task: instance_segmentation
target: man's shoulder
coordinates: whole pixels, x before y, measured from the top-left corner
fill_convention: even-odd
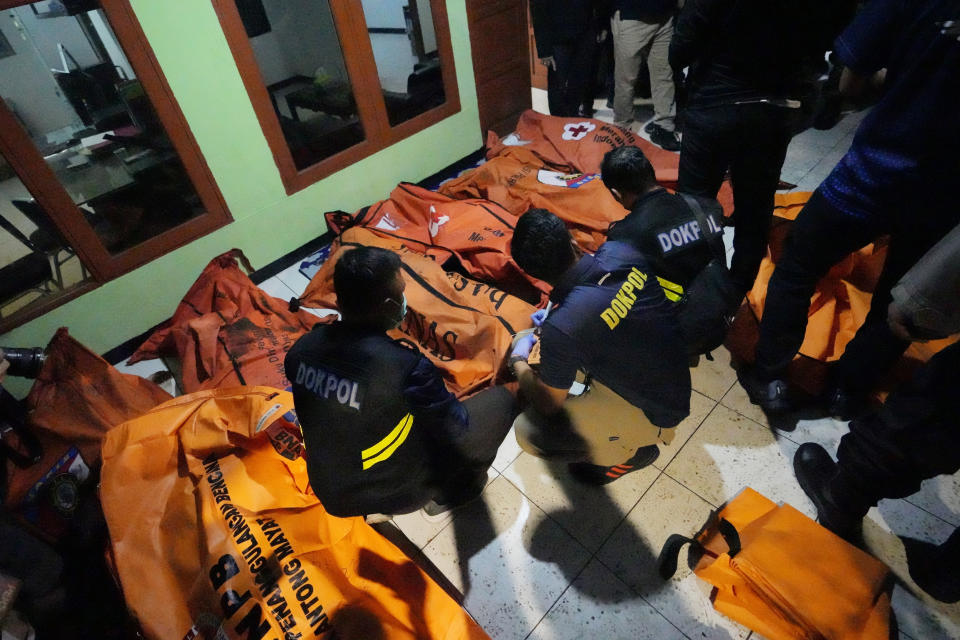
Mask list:
[[[625,219],[637,228],[651,230],[668,222],[687,217],[693,217],[689,206],[681,195],[664,190],[657,193],[638,202]]]
[[[379,355],[397,357],[413,362],[423,357],[417,348],[400,340],[396,340],[383,333],[364,333],[358,334],[337,326],[338,322],[327,325],[317,326],[296,341],[288,353],[300,357],[308,357],[312,354],[327,351],[328,347],[340,351],[352,349],[361,350],[366,350]]]
[[[545,321],[543,326],[554,330],[571,339],[575,339],[579,329],[587,322],[594,312],[599,313],[605,305],[606,297],[601,289],[582,282],[573,287],[561,305],[553,310]]]

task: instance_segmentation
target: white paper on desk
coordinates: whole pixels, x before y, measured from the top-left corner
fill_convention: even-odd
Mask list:
[[[105,136],[114,132],[104,132],[81,138],[81,146],[87,148],[97,145],[105,141]]]
[[[582,395],[586,388],[585,385],[580,382],[576,381],[572,383],[567,395],[577,396]]]

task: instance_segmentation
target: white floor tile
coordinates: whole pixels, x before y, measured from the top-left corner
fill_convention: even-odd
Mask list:
[[[453,510],[444,515],[444,517],[435,519],[428,519],[421,510],[412,513],[394,516],[392,520],[394,525],[404,533],[408,539],[421,549],[426,545],[441,531],[448,526],[459,510]],[[488,471],[487,487],[501,475],[491,467]]]
[[[514,429],[511,428],[498,450],[497,455],[491,466],[501,473],[506,470],[523,451],[517,441]]]
[[[867,546],[874,555],[890,567],[893,572],[902,582],[894,590],[893,603],[900,628],[914,638],[933,639],[960,638],[960,604],[944,604],[932,599],[916,586],[910,577],[901,537],[908,537],[937,544],[942,543],[954,530],[955,526],[941,520],[904,500],[883,500],[877,508],[871,510],[864,524],[864,536]]]
[[[849,432],[849,423],[829,417],[814,419],[802,419],[797,421],[795,430],[786,432],[780,431],[779,435],[798,444],[802,444],[806,442],[812,442],[822,445],[835,459],[841,438]]]
[[[292,290],[278,277],[274,276],[259,284],[259,287],[269,295],[284,301],[289,301],[289,299],[298,295]]]
[[[960,618],[960,612],[955,611],[948,613],[930,609],[930,605],[922,601],[913,593],[898,584],[893,590],[892,604],[897,618],[898,626],[902,631],[901,636],[919,640],[955,640],[960,637],[960,626],[958,622]],[[947,608],[951,605],[936,604]]]
[[[956,526],[960,526],[960,472],[947,476],[939,476],[924,482],[919,492],[907,498],[909,502]]]
[[[701,358],[698,366],[691,369],[691,376],[693,389],[716,401],[722,398],[736,381],[736,373],[731,365],[731,357],[729,351],[723,346],[713,352],[713,361]]]
[[[527,639],[532,640],[580,640],[584,638],[606,639],[625,638],[640,640],[685,640],[686,636],[682,633],[648,603],[636,595],[599,561],[594,560],[572,584]]]
[[[660,445],[660,455],[653,465],[660,469],[664,469],[674,458],[684,445],[698,428],[717,403],[716,401],[693,390],[690,401],[690,414],[675,428],[676,432],[673,440],[670,445]]]
[[[122,373],[140,376],[147,379],[152,373],[163,371],[169,371],[161,359],[157,358],[158,359],[144,360],[131,365],[126,364],[125,361],[114,365],[115,368]]]
[[[548,462],[524,452],[501,474],[529,499],[581,543],[591,551],[596,551],[619,524],[661,472],[652,466],[628,474],[605,486],[589,486],[575,480],[569,473],[565,463]]]
[[[160,387],[169,393],[173,396],[180,395],[175,378],[161,358],[141,361],[131,365],[127,365],[124,361],[113,366],[122,373],[148,378],[154,373],[163,372],[171,373],[171,377],[158,383]]]
[[[548,95],[546,90],[535,88],[531,89],[532,97],[532,109],[540,113],[549,115]]]
[[[338,315],[338,312],[336,310],[326,309],[317,309],[305,307],[300,308],[318,317],[325,317],[331,315]]]
[[[293,291],[294,295],[301,296],[310,281],[299,272],[299,262],[281,271],[276,277]]]
[[[714,507],[666,475],[661,475],[597,554],[597,558],[619,578],[690,638],[729,639],[743,640],[749,636],[750,631],[715,611],[710,601],[710,586],[695,576],[686,565],[686,551],[681,552],[679,568],[675,576],[666,582],[658,576],[655,561],[663,545],[672,533],[691,536],[702,528]],[[615,635],[595,637],[632,638],[633,629]]]
[[[667,474],[714,505],[719,506],[738,494],[743,488],[749,486],[776,502],[787,502],[810,517],[815,517],[815,509],[798,484],[792,472],[792,458],[799,445],[787,439],[775,437],[771,430],[719,404],[666,469]]]
[[[590,553],[501,476],[486,488],[483,500],[465,507],[455,515],[452,523],[441,531],[424,549],[425,554],[465,595],[464,605],[493,639],[510,639],[525,638],[534,628],[587,563]]]
[[[834,456],[842,436],[849,432],[848,422],[826,417],[811,419],[799,419],[785,422],[796,425],[793,431],[777,431],[778,435],[794,442],[799,445],[808,442],[814,442],[821,445]],[[754,421],[764,426],[770,427],[769,419],[760,407],[750,402],[747,393],[740,384],[736,382],[721,400],[721,404]]]
[[[733,251],[734,227],[724,227],[722,232],[723,236],[724,245],[727,253]]]
[[[792,139],[790,147],[794,149],[806,149],[819,150],[826,152],[832,150],[847,132],[847,128],[840,128],[836,127],[829,130],[819,130],[811,127],[798,134]]]

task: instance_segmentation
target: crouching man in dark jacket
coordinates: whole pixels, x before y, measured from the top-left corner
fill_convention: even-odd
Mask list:
[[[403,514],[423,508],[428,516],[435,516],[478,497],[486,484],[487,471],[516,414],[514,395],[502,387],[489,388],[461,403],[446,389],[440,371],[416,350],[391,339],[385,332],[401,323],[407,310],[399,256],[381,248],[361,247],[345,253],[335,266],[334,281],[341,321],[316,327],[293,346],[285,359],[285,372],[292,385],[296,410],[302,427],[310,484],[328,512],[339,517],[376,514]]]
[[[527,360],[536,338],[532,335],[518,340],[510,361],[529,406],[514,424],[519,445],[535,456],[570,461],[570,471],[579,481],[603,485],[654,462],[659,453],[657,442],[669,443],[673,437],[673,428],[688,415],[691,389],[687,359],[673,303],[669,301],[643,255],[629,243],[608,241],[592,256],[577,257],[569,232],[557,216],[543,209],[529,211],[519,219],[510,248],[517,264],[526,272],[553,285],[553,310],[541,320],[540,373],[533,372]],[[568,399],[568,391],[576,380],[585,385],[582,393]]]

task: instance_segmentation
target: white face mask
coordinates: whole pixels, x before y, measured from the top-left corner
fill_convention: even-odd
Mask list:
[[[402,322],[406,315],[407,311],[407,301],[404,293],[401,296],[401,301],[399,304],[400,308],[399,315],[388,329],[393,329],[398,327]],[[389,299],[396,304],[397,304],[395,300]]]

